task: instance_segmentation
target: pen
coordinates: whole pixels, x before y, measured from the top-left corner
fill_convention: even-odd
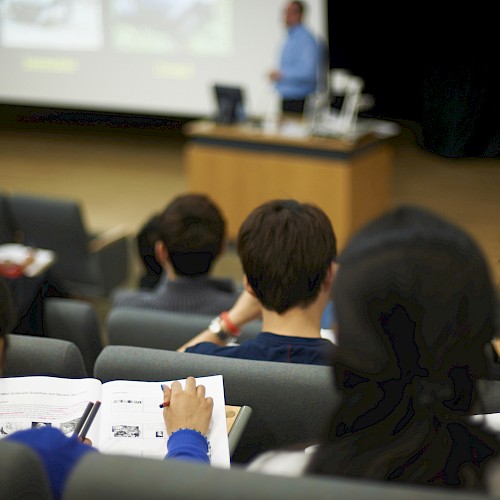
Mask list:
[[[88,416],[94,405],[94,403],[90,402],[89,402],[84,412],[78,422],[74,430],[73,435],[74,436],[78,436]]]
[[[101,404],[101,402],[100,401],[96,401],[81,432],[80,432],[79,436],[82,440],[85,439],[88,432],[95,418]]]
[[[165,401],[159,405],[160,408],[164,408],[169,406],[170,404],[170,402],[169,401]],[[164,389],[164,387],[162,383],[161,386],[162,392]]]

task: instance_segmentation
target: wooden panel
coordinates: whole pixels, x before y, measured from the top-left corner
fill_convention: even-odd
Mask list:
[[[391,206],[390,182],[391,176],[391,156],[389,147],[372,136],[365,137],[355,142],[337,139],[313,137],[293,137],[265,134],[261,130],[245,126],[225,126],[203,121],[189,123],[184,132],[192,138],[185,149],[185,165],[189,190],[207,193],[216,199],[227,217],[229,238],[235,240],[241,223],[252,209],[266,201],[278,198],[293,198],[303,202],[315,203],[325,211],[332,221],[340,251],[355,229]]]
[[[385,211],[391,208],[393,203],[392,188],[393,169],[392,165],[393,153],[392,149],[384,145],[380,146],[368,154],[360,156],[352,163],[352,218],[349,237],[362,226]]]
[[[190,190],[209,194],[215,198],[228,219],[228,234],[231,239],[235,239],[240,225],[251,210],[265,201],[278,198],[293,198],[303,202],[314,203],[321,207],[331,219],[341,249],[352,230],[353,218],[353,201],[352,170],[349,164],[345,162],[306,156],[252,152],[239,149],[210,147],[194,143],[187,145],[185,152],[185,161],[187,180]]]

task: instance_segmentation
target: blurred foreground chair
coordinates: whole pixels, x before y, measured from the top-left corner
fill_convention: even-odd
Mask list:
[[[95,361],[103,346],[98,315],[95,305],[93,303],[75,299],[49,297],[44,300],[44,306],[43,317],[45,334],[49,337],[73,342],[79,349],[83,358],[87,373],[92,376]]]
[[[197,334],[206,329],[212,318],[211,316],[162,311],[127,307],[113,308],[106,319],[106,330],[110,345],[125,345],[170,350],[175,350]],[[243,326],[239,342],[255,337],[261,330],[261,322],[256,321]]]
[[[3,376],[7,377],[24,376],[56,376],[70,378],[85,378],[87,374],[82,356],[78,348],[70,341],[25,335],[9,334],[8,339],[7,353]]]
[[[332,373],[330,367],[227,358],[205,355],[127,346],[106,346],[95,362],[94,376],[103,382],[122,379],[151,381],[174,380],[192,376],[196,377],[223,374],[226,404],[238,406],[249,405],[252,409],[252,414],[233,456],[233,462],[246,462],[255,455],[264,451],[303,442],[316,441],[330,421],[332,413],[340,398],[333,386]]]
[[[5,440],[0,440],[0,499],[19,500],[23,499],[42,500],[52,500],[52,495],[50,489],[46,471],[41,461],[36,453],[26,446],[18,443]]]
[[[443,500],[451,498],[458,500],[479,500],[487,497],[483,494],[460,491],[439,487],[377,482],[320,476],[290,477],[281,477],[246,471],[240,468],[224,469],[205,465],[173,460],[162,461],[149,458],[131,457],[90,453],[83,457],[69,478],[65,492],[65,500],[107,500],[112,497],[122,500],[134,500],[145,497],[149,500],[162,500],[169,498],[180,500],[261,500],[275,499],[302,500],[306,498],[316,499],[393,500]]]
[[[56,251],[56,261],[49,271],[49,276],[62,293],[75,296],[106,297],[116,287],[125,281],[128,275],[128,240],[120,228],[116,228],[98,235],[88,234],[85,228],[80,205],[74,201],[55,199],[17,194],[13,194],[7,198],[14,222],[20,233],[21,242],[26,245]]]

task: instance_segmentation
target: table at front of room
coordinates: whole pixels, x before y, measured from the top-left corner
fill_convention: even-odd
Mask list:
[[[183,130],[189,139],[184,149],[184,164],[189,192],[206,193],[218,204],[226,217],[229,241],[235,241],[240,225],[251,210],[265,201],[278,198],[292,198],[302,202],[314,203],[323,209],[331,219],[337,238],[339,250],[343,247],[350,236],[365,223],[391,207],[392,149],[388,142],[369,135],[355,142],[338,139],[317,137],[292,137],[276,134],[269,134],[247,125],[219,125],[212,122],[199,121],[188,123]]]

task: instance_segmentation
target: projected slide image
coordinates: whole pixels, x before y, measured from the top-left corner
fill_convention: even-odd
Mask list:
[[[112,23],[111,27],[113,47],[121,51],[156,54],[161,53],[223,53],[231,49],[232,33],[230,20],[232,0],[112,0],[110,16]]]
[[[0,0],[0,29],[2,46],[7,47],[25,49],[85,50],[95,50],[101,47],[103,40],[102,17],[102,0]]]

